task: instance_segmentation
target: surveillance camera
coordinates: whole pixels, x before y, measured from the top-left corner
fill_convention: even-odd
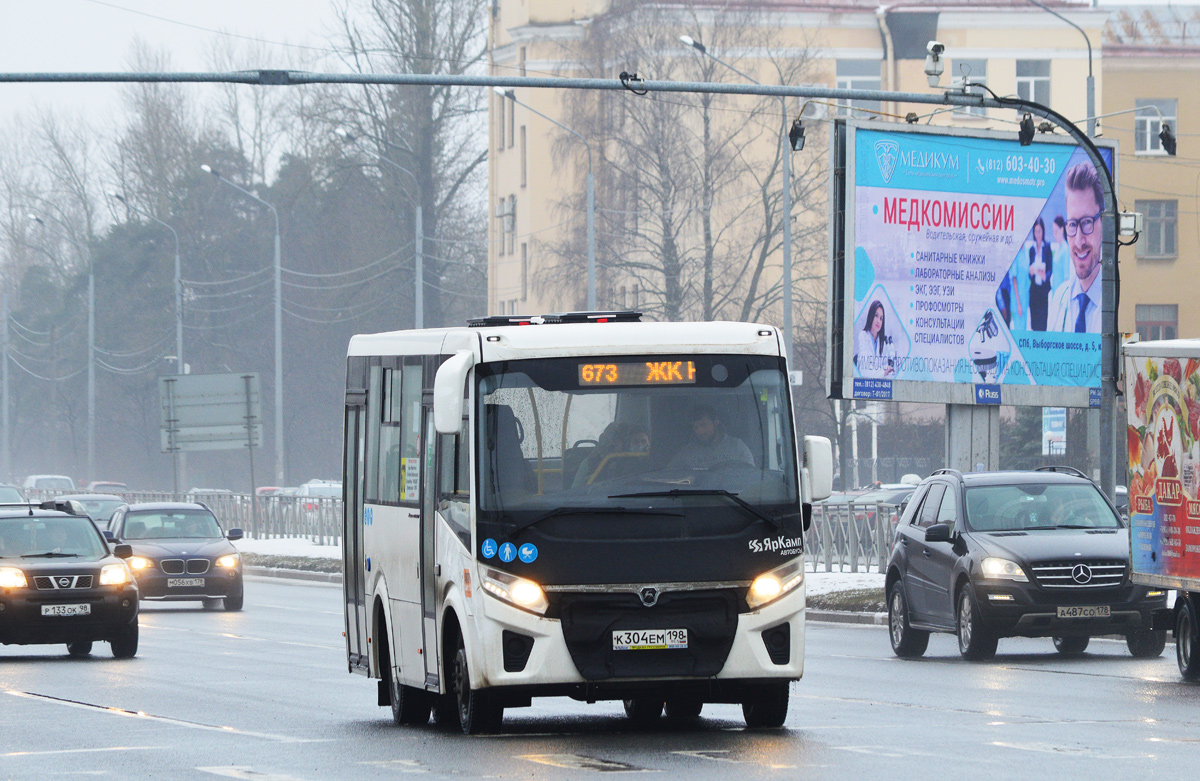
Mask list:
[[[925,61],[925,74],[927,75],[929,86],[934,88],[938,87],[940,81],[940,77],[944,71],[944,63],[941,56],[945,50],[945,46],[937,41],[930,41],[927,45],[928,54]]]

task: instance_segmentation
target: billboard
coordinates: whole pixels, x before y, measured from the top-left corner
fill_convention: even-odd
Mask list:
[[[1200,360],[1165,357],[1126,357],[1124,371],[1128,409],[1127,443],[1129,462],[1128,496],[1131,526],[1132,570],[1138,576],[1149,576],[1136,582],[1169,585],[1181,578],[1200,578],[1200,402]]]
[[[841,258],[840,356],[840,395],[845,398],[971,404],[1014,404],[1082,407],[1099,405],[1101,377],[1101,250],[1103,197],[1097,172],[1082,148],[1051,136],[1022,147],[1012,134],[910,126],[885,129],[852,120],[845,127],[844,229]],[[1110,142],[1100,150],[1111,170],[1115,150]]]

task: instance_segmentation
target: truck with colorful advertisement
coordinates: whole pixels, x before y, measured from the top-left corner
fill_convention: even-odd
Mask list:
[[[1127,408],[1128,485],[1132,578],[1135,583],[1179,590],[1174,606],[1155,616],[1155,629],[1170,628],[1175,633],[1178,668],[1186,680],[1200,680],[1200,655],[1195,654],[1200,641],[1200,338],[1130,343],[1124,347],[1124,377]]]

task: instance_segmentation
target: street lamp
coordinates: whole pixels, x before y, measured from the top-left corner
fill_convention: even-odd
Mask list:
[[[414,226],[415,236],[415,280],[414,303],[414,327],[418,329],[423,328],[424,266],[423,241],[424,235],[421,187],[417,176],[407,168],[371,149],[367,149],[381,162],[387,164],[412,178],[417,197],[409,199],[415,206]],[[359,138],[344,128],[339,127],[333,132],[348,145],[362,148],[358,143]]]
[[[279,485],[285,485],[284,466],[282,338],[281,327],[281,248],[279,216],[274,206],[246,189],[225,178],[210,166],[206,164],[200,167],[203,172],[213,175],[218,180],[268,208],[274,217],[275,232],[274,237],[274,369],[275,381],[274,386],[276,470],[276,480]]]
[[[88,336],[87,379],[87,478],[89,482],[95,480],[95,299],[94,270],[91,254],[86,245],[74,239],[65,232],[52,228],[39,216],[31,213],[27,216],[46,230],[75,245],[81,252],[86,260],[88,272]]]
[[[783,212],[782,224],[783,230],[783,286],[784,290],[783,329],[786,360],[789,365],[793,359],[793,312],[791,211],[792,175],[790,155],[793,150],[798,151],[804,147],[804,130],[798,117],[789,127],[786,97],[781,96],[782,128],[780,141],[782,150],[783,168],[782,206]],[[709,52],[703,43],[687,35],[682,35],[678,37],[683,43],[754,84],[762,83]]]
[[[571,134],[583,142],[587,150],[588,160],[588,170],[586,184],[587,216],[587,309],[592,312],[597,310],[596,293],[596,275],[594,178],[593,173],[591,144],[583,135],[517,99],[513,90],[494,86],[494,90],[497,95],[525,108]]]
[[[109,195],[137,214],[165,227],[173,237],[175,247],[174,270],[177,374],[184,375],[183,348],[183,286],[181,274],[181,259],[179,235],[171,225],[149,213],[139,209],[121,194],[110,190]],[[179,494],[180,484],[184,482],[180,470],[180,453],[173,448],[175,488],[175,493]]]
[[[1088,122],[1087,135],[1093,139],[1096,135],[1095,98],[1092,49],[1089,36],[1081,27],[1061,14],[1045,5],[1037,0],[1026,0],[1032,4],[1051,14],[1076,29],[1085,39],[1088,51],[1088,64],[1089,68],[1086,85],[1086,93]]]

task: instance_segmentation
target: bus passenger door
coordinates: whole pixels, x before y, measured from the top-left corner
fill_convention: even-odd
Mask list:
[[[364,559],[363,552],[363,504],[362,487],[364,448],[363,424],[364,408],[361,399],[347,397],[344,426],[343,503],[343,560],[346,632],[348,665],[353,672],[368,674],[367,629]]]
[[[435,531],[437,527],[437,493],[435,448],[438,437],[434,424],[431,394],[427,398],[423,409],[424,425],[421,442],[421,551],[423,638],[426,687],[436,691],[439,684],[438,659],[437,597],[440,568],[436,559]]]

